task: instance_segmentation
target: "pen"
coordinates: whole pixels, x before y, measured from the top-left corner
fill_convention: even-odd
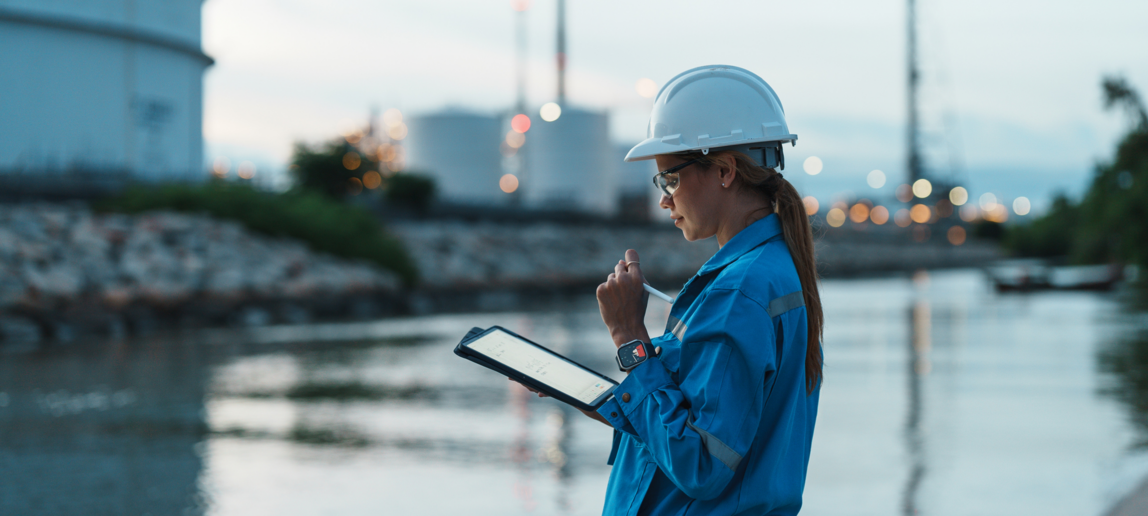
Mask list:
[[[673,304],[674,302],[674,298],[672,298],[666,294],[659,291],[649,285],[650,284],[643,283],[644,289],[651,294],[663,300],[668,303]]]

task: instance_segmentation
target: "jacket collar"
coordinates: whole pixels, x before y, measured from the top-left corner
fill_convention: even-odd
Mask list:
[[[696,275],[700,276],[722,268],[728,265],[750,251],[773,239],[781,237],[782,233],[779,217],[775,214],[771,214],[754,222],[735,235],[713,256],[704,264]]]

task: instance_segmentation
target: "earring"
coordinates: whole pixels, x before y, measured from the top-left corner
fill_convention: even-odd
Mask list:
[[[723,181],[722,186],[723,187],[725,187],[725,183]]]

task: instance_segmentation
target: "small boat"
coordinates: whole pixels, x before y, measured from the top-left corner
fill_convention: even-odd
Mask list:
[[[1061,290],[1081,290],[1104,291],[1113,289],[1124,277],[1124,267],[1118,264],[1071,266],[1053,266],[1042,260],[1005,260],[986,268],[986,272],[998,292],[1046,290],[1052,289]]]

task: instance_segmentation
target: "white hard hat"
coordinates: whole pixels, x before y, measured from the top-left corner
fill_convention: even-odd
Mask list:
[[[631,149],[625,158],[626,162],[653,159],[656,155],[698,151],[708,154],[711,149],[734,150],[747,154],[762,166],[785,168],[781,144],[787,142],[795,145],[798,135],[789,133],[781,102],[771,87],[753,72],[733,66],[712,65],[690,69],[676,76],[663,86],[656,97],[648,128],[647,138]]]

